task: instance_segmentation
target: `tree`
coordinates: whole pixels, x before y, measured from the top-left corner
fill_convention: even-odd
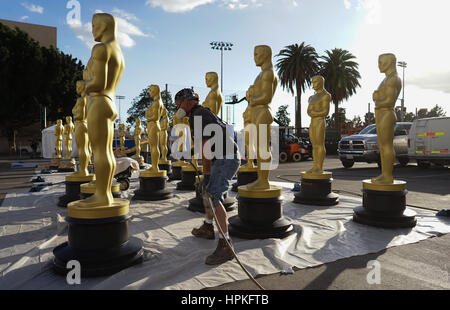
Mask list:
[[[411,112],[404,114],[404,122],[413,122],[416,118],[415,114]],[[395,111],[397,119],[397,121],[400,121],[401,119],[401,107],[395,107]],[[406,108],[405,111],[406,113]]]
[[[138,97],[134,98],[131,107],[127,112],[129,116],[127,119],[127,123],[134,125],[137,118],[141,119],[142,124],[146,127],[146,121],[145,114],[148,109],[153,101],[150,97],[148,86],[146,88],[142,90]],[[172,122],[173,116],[176,112],[176,106],[172,98],[170,91],[163,90],[161,93],[161,99],[168,112],[168,117],[170,122],[170,126],[172,126]]]
[[[368,124],[374,124],[375,122],[375,116],[373,112],[367,112],[364,117],[365,123]]]
[[[176,112],[177,112],[177,108],[172,98],[171,92],[169,91],[164,90],[163,92],[162,90],[161,97],[162,101],[168,112],[168,116],[170,124],[169,126],[172,127],[173,123],[173,117]]]
[[[443,108],[438,105],[437,105],[429,111],[425,108],[419,109],[417,113],[417,117],[418,119],[436,117],[441,117],[446,116],[446,112],[443,109]]]
[[[358,71],[359,64],[354,61],[355,57],[349,52],[343,49],[336,48],[334,49],[325,51],[326,55],[321,57],[320,66],[321,66],[320,73],[325,79],[325,88],[329,91],[332,96],[332,99],[335,106],[335,114],[338,114],[340,102],[347,99],[356,93],[356,88],[360,86],[359,80],[361,77]],[[336,129],[339,130],[340,124],[340,119],[337,120],[339,121],[334,123]]]
[[[301,95],[305,90],[305,88],[310,86],[312,77],[316,75],[319,69],[318,56],[315,49],[309,45],[305,45],[303,41],[300,45],[296,44],[290,45],[281,50],[277,57],[280,57],[276,64],[281,86],[285,89],[287,88],[291,93],[297,95],[297,103],[295,119],[295,124],[296,128],[302,128],[301,111]]]
[[[40,119],[42,107],[47,107],[49,112],[48,119],[52,121],[71,114],[72,109],[76,102],[76,89],[75,81],[82,78],[82,72],[84,67],[80,61],[62,53],[56,49],[42,47],[24,32],[17,28],[12,29],[0,23],[0,99],[2,103],[0,107],[0,131],[9,138],[12,143],[14,131],[38,122]]]
[[[360,116],[354,116],[353,120],[351,121],[353,128],[358,128],[363,126],[363,123]]]
[[[133,99],[131,107],[127,110],[128,115],[127,122],[128,123],[134,126],[136,119],[140,119],[145,128],[146,126],[145,114],[148,109],[153,101],[153,100],[150,96],[148,87],[145,87],[138,96]]]
[[[338,123],[340,124],[345,123],[348,121],[346,117],[346,109],[344,108],[339,108],[338,115]],[[334,112],[331,116],[332,117],[328,116],[326,118],[326,122],[327,128],[331,129],[332,128],[336,129],[336,125],[335,114]]]
[[[287,110],[288,109],[288,105],[282,105],[284,106],[280,106],[276,114],[276,117],[281,126],[289,127],[291,120],[289,117],[289,114]]]

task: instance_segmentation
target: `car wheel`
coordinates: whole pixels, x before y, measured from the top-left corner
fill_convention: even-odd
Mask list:
[[[279,160],[282,164],[283,163],[287,162],[289,158],[287,153],[285,152],[280,152],[279,156]]]
[[[120,184],[120,189],[121,191],[125,191],[129,189],[130,185],[130,181],[127,179],[119,179],[118,181]]]
[[[302,159],[302,155],[299,153],[294,153],[292,157],[293,161],[296,162],[300,162]]]
[[[408,158],[402,157],[404,158],[400,158],[398,159],[400,164],[402,167],[406,167],[407,166],[409,162],[409,158]]]
[[[343,166],[348,169],[348,168],[352,168],[354,164],[354,161],[348,160],[343,160],[341,161]]]
[[[431,165],[431,163],[426,161],[420,160],[418,160],[417,163],[418,167],[424,169],[426,169],[430,167]]]

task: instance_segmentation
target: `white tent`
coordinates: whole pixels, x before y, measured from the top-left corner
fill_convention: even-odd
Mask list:
[[[43,158],[50,159],[54,157],[56,153],[55,148],[55,129],[56,125],[47,128],[42,131],[42,154]],[[73,135],[72,146],[72,152],[71,157],[73,158],[77,158],[78,156],[78,152],[77,147],[75,142],[75,138]],[[63,141],[63,158],[65,155],[65,151],[64,138]]]

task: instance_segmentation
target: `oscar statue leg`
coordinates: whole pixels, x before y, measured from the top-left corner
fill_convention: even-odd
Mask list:
[[[96,191],[94,195],[80,202],[80,206],[90,207],[110,205],[113,201],[113,197],[111,192],[111,188],[114,172],[116,167],[116,163],[112,148],[112,144],[114,136],[114,128],[113,123],[117,113],[112,106],[112,102],[108,98],[99,96],[91,98],[91,105],[88,114],[88,132],[91,143],[94,156],[94,163],[96,178]]]
[[[380,111],[379,116],[379,120],[378,124],[377,131],[384,133],[382,134],[378,134],[378,138],[380,149],[380,154],[382,166],[382,173],[379,177],[372,179],[372,183],[389,184],[393,184],[393,176],[392,174],[395,161],[395,151],[393,145],[394,131],[396,120],[395,114],[391,111]]]

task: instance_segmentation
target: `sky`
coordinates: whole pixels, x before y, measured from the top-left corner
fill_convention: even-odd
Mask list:
[[[253,46],[264,44],[272,47],[275,65],[280,50],[289,45],[304,42],[314,47],[319,55],[324,55],[326,50],[337,48],[346,49],[356,57],[361,75],[360,86],[355,95],[340,105],[347,109],[347,119],[359,115],[362,119],[369,108],[373,111],[372,94],[385,76],[378,71],[378,55],[388,52],[396,54],[398,61],[406,61],[405,80],[405,102],[408,112],[415,112],[417,108],[431,108],[438,104],[450,115],[450,57],[445,56],[450,46],[448,38],[450,1],[446,0],[193,0],[28,0],[20,1],[0,0],[0,18],[58,27],[58,49],[79,59],[86,65],[94,42],[91,33],[91,16],[97,12],[107,12],[116,16],[118,24],[118,38],[125,58],[126,68],[116,93],[126,98],[116,102],[123,122],[127,117],[126,112],[140,92],[151,84],[159,84],[163,90],[166,84],[173,95],[182,88],[193,86],[203,102],[209,90],[205,84],[205,74],[213,70],[221,75],[221,60],[220,51],[210,49],[210,41],[232,42],[233,50],[224,52],[223,67],[223,93],[225,97],[235,94],[241,99],[260,71],[253,61]],[[295,118],[295,100],[293,95],[279,87],[272,103],[272,110],[275,115],[280,105],[288,105],[292,126]],[[238,129],[242,128],[242,114],[247,106],[245,101],[237,106],[231,107],[228,115],[225,107],[224,117]],[[306,113],[308,97],[314,93],[309,88],[302,96],[302,120],[305,127],[309,125],[310,119]],[[403,74],[402,68],[398,68],[399,76]]]

